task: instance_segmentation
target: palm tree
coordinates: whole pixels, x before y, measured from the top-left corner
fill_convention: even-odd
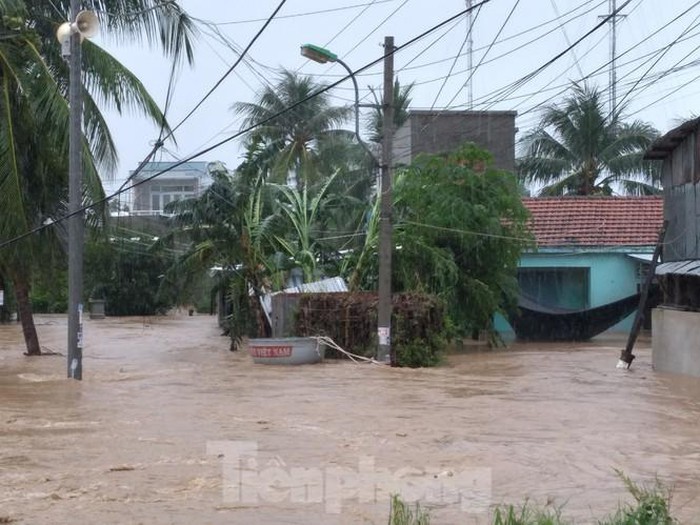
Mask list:
[[[183,236],[189,243],[189,247],[172,267],[168,277],[193,277],[214,267],[220,268],[222,288],[232,306],[232,310],[228,325],[233,350],[238,348],[244,336],[260,332],[262,312],[260,307],[263,296],[269,292],[279,290],[282,284],[282,265],[274,250],[275,217],[268,202],[268,186],[261,176],[251,179],[221,170],[214,173],[212,185],[199,197],[170,203],[169,211],[175,212],[174,221],[177,228],[164,243]]]
[[[243,128],[260,125],[247,136],[248,163],[253,165],[273,181],[280,183],[291,181],[314,184],[325,178],[322,168],[330,175],[333,171],[327,160],[336,159],[330,164],[342,166],[342,160],[333,155],[327,155],[329,151],[342,151],[345,145],[352,141],[352,133],[339,128],[348,118],[352,111],[351,107],[335,107],[330,104],[328,93],[313,95],[325,86],[315,82],[310,78],[283,69],[275,86],[266,86],[253,103],[239,102],[233,105],[234,112],[244,116]]]
[[[409,114],[409,107],[412,100],[411,96],[414,86],[414,82],[405,86],[401,86],[399,79],[397,78],[394,84],[393,95],[393,107],[394,111],[393,116],[394,131],[402,126],[408,118]],[[370,141],[381,144],[383,137],[383,111],[381,103],[381,98],[375,88],[370,87],[375,102],[373,111],[369,116],[367,123],[370,133]]]
[[[659,133],[651,126],[641,121],[624,122],[619,111],[609,115],[605,110],[599,89],[574,84],[571,95],[560,105],[550,105],[545,109],[539,126],[524,137],[524,154],[518,161],[518,174],[522,181],[543,185],[540,195],[611,195],[616,185],[625,194],[644,195],[658,193],[660,186],[660,173],[652,164],[643,160],[644,153]]]
[[[69,0],[0,0],[0,164],[0,239],[11,239],[65,214],[69,110],[66,99],[69,73],[55,38],[55,29],[68,18]],[[164,117],[139,80],[110,55],[93,43],[83,41],[84,110],[83,131],[84,135],[83,160],[85,171],[84,195],[88,202],[103,197],[99,173],[108,174],[116,168],[117,154],[114,143],[99,108],[105,106],[141,112],[164,125]],[[155,2],[151,0],[98,0],[93,3],[106,33],[120,39],[131,41],[135,38],[156,41],[173,60],[192,59],[191,40],[194,34],[192,23],[175,2]],[[28,355],[39,355],[41,351],[33,321],[30,298],[32,273],[50,257],[55,257],[61,242],[61,225],[0,249],[0,273],[12,282],[18,305]]]

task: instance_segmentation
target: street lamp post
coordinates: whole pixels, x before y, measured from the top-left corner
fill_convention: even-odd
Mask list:
[[[385,37],[383,108],[383,130],[380,193],[379,267],[378,288],[378,346],[376,355],[377,361],[396,364],[395,354],[392,350],[391,343],[392,293],[391,283],[392,251],[392,224],[391,219],[392,209],[391,174],[393,127],[393,58],[394,44],[393,37]],[[353,82],[355,93],[355,134],[358,141],[376,162],[375,156],[359,135],[359,91],[355,75],[348,65],[327,49],[310,44],[306,44],[301,47],[301,54],[309,59],[319,63],[336,62],[345,68]]]
[[[69,81],[69,103],[70,117],[69,140],[69,211],[70,215],[68,229],[69,300],[67,368],[68,377],[78,380],[82,380],[82,363],[83,331],[82,327],[83,307],[82,301],[83,283],[84,214],[79,212],[82,204],[82,197],[81,193],[83,173],[81,154],[82,89],[81,80],[81,34],[75,30],[70,36]],[[75,20],[79,11],[79,0],[71,0],[71,20]]]
[[[82,380],[82,361],[83,333],[82,328],[83,306],[82,302],[83,284],[84,216],[82,212],[82,181],[83,177],[82,154],[82,120],[81,39],[95,35],[99,26],[97,18],[93,12],[80,10],[80,0],[70,0],[70,22],[66,22],[58,28],[57,37],[62,46],[62,53],[69,63],[69,166],[68,271],[69,275],[67,363],[67,377]]]

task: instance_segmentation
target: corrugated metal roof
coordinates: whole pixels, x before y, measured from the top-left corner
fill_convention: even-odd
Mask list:
[[[655,271],[656,275],[667,275],[667,274],[700,276],[700,260],[685,260],[681,261],[678,261],[663,263],[657,266]]]
[[[283,293],[329,293],[348,292],[348,287],[344,280],[340,277],[333,277],[314,282],[301,284],[301,285],[284,289]]]

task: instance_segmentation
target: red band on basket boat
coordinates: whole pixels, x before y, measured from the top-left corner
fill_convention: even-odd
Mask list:
[[[252,348],[251,349],[251,355],[254,357],[290,357],[292,354],[292,346],[257,346]]]

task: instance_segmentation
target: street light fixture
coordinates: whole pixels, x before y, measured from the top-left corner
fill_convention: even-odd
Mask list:
[[[377,163],[374,152],[371,149],[362,139],[360,135],[359,114],[360,103],[359,102],[359,90],[356,78],[353,71],[349,67],[349,66],[336,55],[329,50],[312,44],[306,44],[301,47],[301,55],[317,63],[324,64],[329,62],[340,64],[348,73],[354,85],[355,97],[355,135],[357,140],[369,155],[373,163]]]
[[[391,279],[392,257],[392,202],[391,177],[393,126],[393,64],[394,42],[393,37],[385,37],[384,74],[384,83],[382,112],[383,116],[383,131],[380,194],[379,268],[378,285],[378,324],[377,328],[378,344],[376,356],[378,360],[396,365],[396,357],[391,346],[392,287]],[[332,52],[324,48],[310,44],[301,46],[301,54],[309,59],[319,63],[336,62],[345,68],[353,82],[355,93],[355,134],[359,142],[374,160],[374,155],[369,148],[362,140],[359,133],[359,91],[356,79],[352,70]]]

